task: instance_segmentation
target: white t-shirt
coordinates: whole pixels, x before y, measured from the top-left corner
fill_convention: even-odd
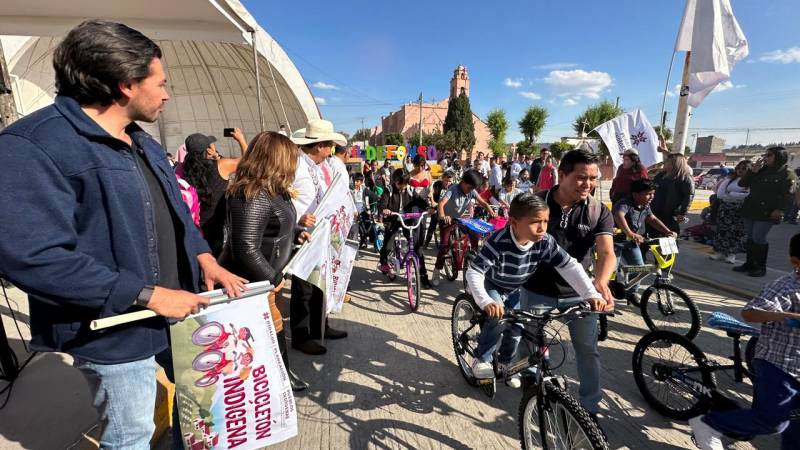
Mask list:
[[[316,164],[311,158],[301,151],[298,160],[293,188],[297,191],[297,195],[292,201],[297,213],[298,218],[303,215],[309,213],[313,213],[328,187],[320,165]],[[332,169],[331,171],[331,177],[333,176]]]

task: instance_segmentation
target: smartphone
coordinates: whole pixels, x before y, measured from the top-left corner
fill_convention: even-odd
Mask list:
[[[234,132],[234,128],[224,128],[223,132],[223,136],[226,137],[232,137]]]

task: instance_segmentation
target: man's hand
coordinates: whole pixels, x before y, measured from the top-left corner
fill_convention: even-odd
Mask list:
[[[176,290],[156,286],[148,304],[147,308],[164,317],[175,319],[183,319],[191,314],[195,314],[208,305],[209,299],[186,291]]]
[[[303,227],[313,227],[316,223],[316,217],[312,214],[303,214],[298,221],[298,224]]]
[[[280,283],[272,290],[276,293],[276,296],[283,288],[285,284],[285,278],[281,278],[281,279]]]
[[[495,303],[491,303],[484,308],[484,312],[491,318],[498,319],[502,318],[504,313],[504,309],[502,305]]]
[[[304,231],[300,233],[296,239],[296,243],[301,245],[308,241],[310,241],[311,236],[310,233]]]
[[[216,261],[211,254],[205,253],[197,256],[198,261],[203,272],[203,277],[206,288],[210,291],[214,289],[215,284],[221,284],[229,298],[238,297],[245,289],[245,285],[249,281],[232,273],[221,267]]]
[[[442,222],[446,225],[450,225],[452,222],[452,218],[449,216],[446,215],[441,218]]]
[[[608,311],[612,311],[614,307],[613,300],[610,304],[605,300],[601,298],[599,299],[589,299],[588,302],[594,312],[595,311],[601,312]]]
[[[611,305],[612,309],[614,305],[614,298],[608,285],[608,283],[604,283],[599,281],[596,279],[592,281],[596,290],[600,293],[602,297],[606,302],[606,303]]]
[[[635,233],[634,233],[630,235],[629,238],[638,245],[638,244],[642,244],[645,240],[645,239],[642,235]]]
[[[385,209],[383,210],[382,211],[382,215],[387,217],[391,215],[392,211],[389,209]]]
[[[498,215],[496,211],[494,209],[490,208],[488,211],[490,217],[492,218],[496,218]]]

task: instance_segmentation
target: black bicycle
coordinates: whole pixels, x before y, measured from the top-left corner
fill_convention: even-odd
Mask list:
[[[732,364],[723,365],[708,359],[703,351],[693,342],[682,335],[667,331],[654,331],[644,336],[635,347],[632,361],[634,378],[638,388],[647,402],[658,412],[670,418],[678,420],[686,420],[705,413],[712,409],[721,410],[737,407],[736,403],[718,391],[716,387],[715,372],[732,370],[735,382],[742,382],[745,376],[753,380],[756,375],[753,371],[751,362],[755,351],[759,330],[726,314],[715,312],[707,322],[709,326],[726,332],[733,342]],[[746,345],[743,353],[741,349],[741,336],[751,336]],[[796,410],[792,416],[795,420],[798,415]],[[740,437],[745,440],[749,437]]]
[[[545,331],[545,325],[555,320],[562,319],[566,322],[584,317],[592,312],[587,304],[580,304],[561,311],[547,307],[530,311],[508,310],[502,320],[508,324],[523,324],[522,341],[527,348],[528,356],[506,367],[499,367],[496,352],[493,358],[493,364],[496,376],[489,379],[479,379],[473,376],[469,361],[475,358],[479,329],[486,317],[469,294],[461,294],[456,298],[451,318],[452,339],[457,363],[463,376],[471,386],[480,386],[489,397],[495,396],[497,379],[506,380],[518,374],[523,374],[523,394],[519,407],[519,436],[523,449],[608,449],[608,443],[598,426],[589,415],[567,391],[564,383],[552,373],[549,355],[551,346],[560,345],[557,336]],[[533,372],[525,370],[534,367]]]

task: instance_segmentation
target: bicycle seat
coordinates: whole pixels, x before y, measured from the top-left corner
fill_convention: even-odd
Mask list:
[[[735,334],[755,336],[759,335],[760,331],[756,328],[749,325],[727,314],[720,312],[713,312],[707,322],[707,324],[713,328]]]

